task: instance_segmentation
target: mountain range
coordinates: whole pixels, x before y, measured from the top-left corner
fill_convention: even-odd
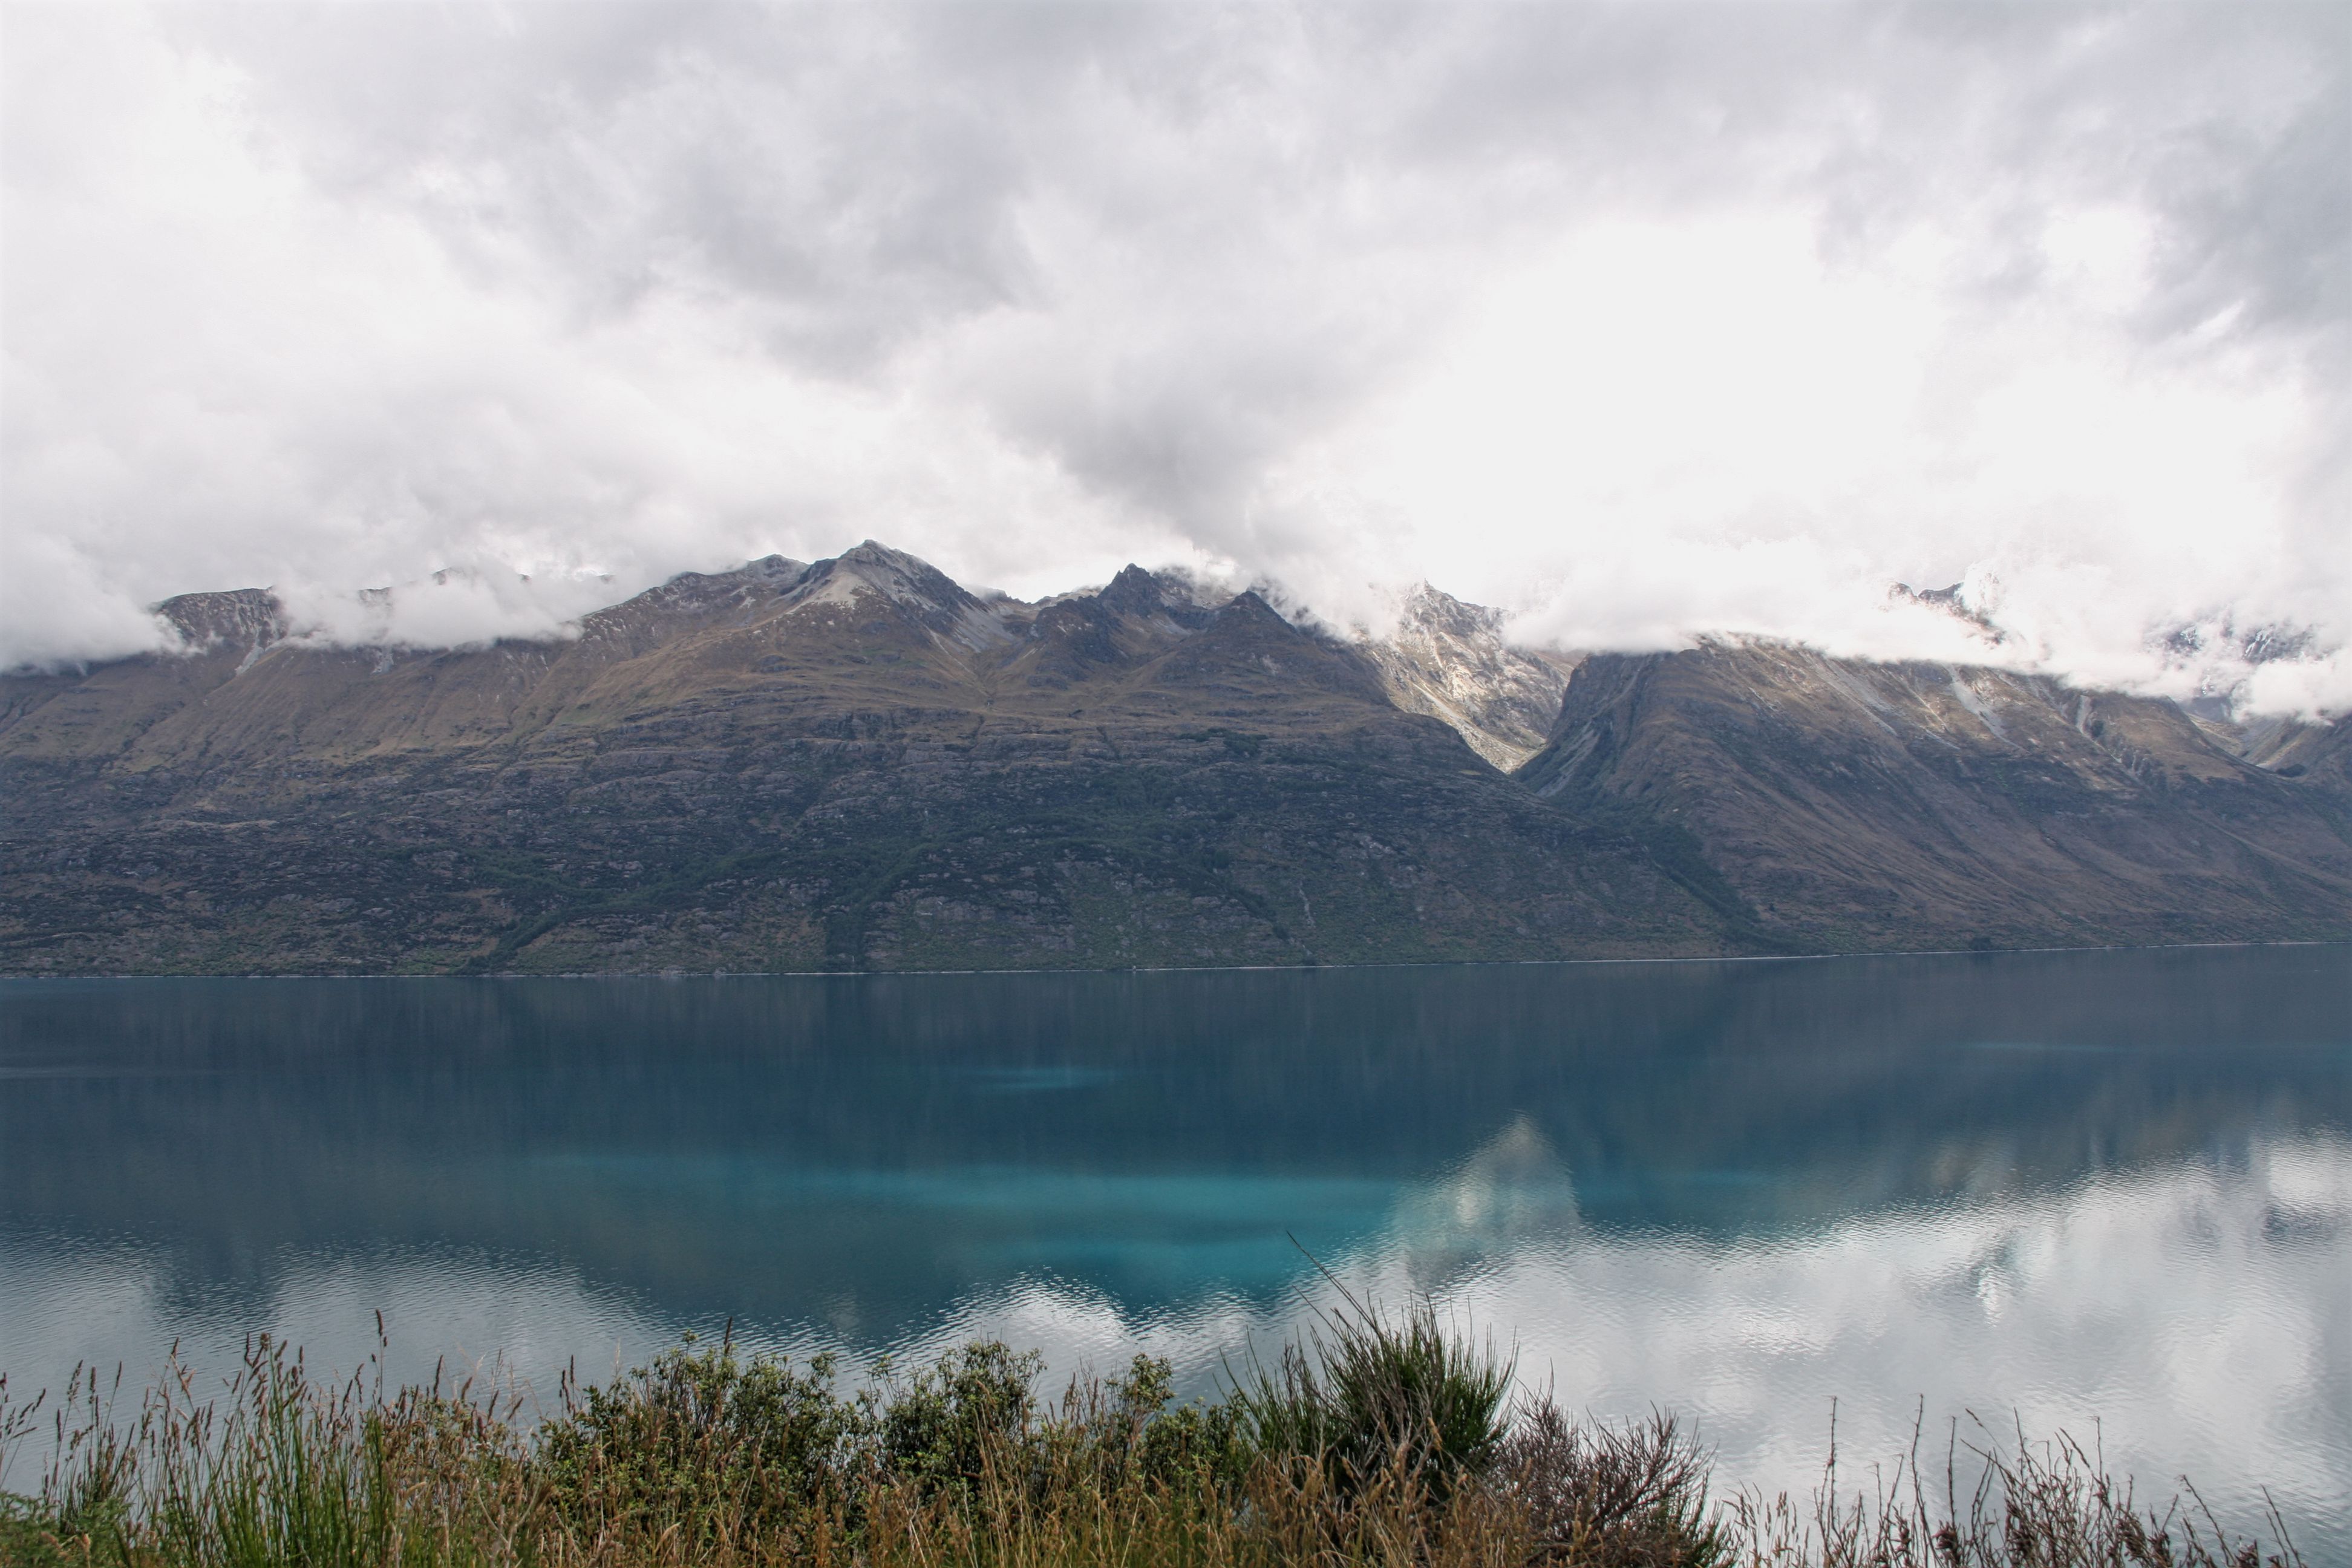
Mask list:
[[[2345,722],[2247,724],[2002,668],[1865,662],[1781,643],[1717,638],[1678,652],[1570,657],[1510,646],[1499,615],[1422,586],[1386,637],[1340,636],[1288,620],[1264,598],[1129,566],[1102,588],[1030,603],[971,592],[913,556],[871,542],[813,564],[771,557],[727,573],[686,575],[582,620],[575,637],[440,650],[332,646],[299,634],[266,590],[187,595],[160,605],[185,650],[0,678],[0,971],[10,973],[807,971],[1506,960],[2320,939],[2352,936],[2352,752]]]

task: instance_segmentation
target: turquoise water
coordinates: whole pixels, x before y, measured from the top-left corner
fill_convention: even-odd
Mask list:
[[[1842,1463],[1891,1456],[1956,1421],[2099,1434],[2109,1459],[2164,1490],[2185,1469],[2218,1505],[2252,1508],[2267,1484],[2323,1561],[2352,1558],[2352,954],[2305,947],[1780,962],[1130,974],[535,981],[127,981],[0,984],[0,1363],[13,1393],[60,1383],[79,1360],[150,1376],[173,1342],[209,1376],[265,1328],[304,1344],[314,1364],[356,1366],[386,1320],[395,1375],[479,1362],[549,1392],[563,1365],[598,1376],[693,1327],[780,1349],[926,1354],[977,1333],[1044,1348],[1059,1373],[1166,1353],[1193,1390],[1213,1389],[1227,1357],[1286,1335],[1329,1289],[1308,1259],[1390,1301],[1426,1291],[1467,1325],[1517,1346],[1522,1379],[1604,1416],[1671,1406],[1695,1418],[1730,1481],[1806,1488],[1825,1458],[1833,1398]]]

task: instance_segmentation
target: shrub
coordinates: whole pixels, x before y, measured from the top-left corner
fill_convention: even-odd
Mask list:
[[[1343,1306],[1310,1331],[1307,1342],[1287,1344],[1272,1372],[1254,1362],[1246,1377],[1237,1379],[1230,1401],[1244,1439],[1262,1458],[1320,1461],[1343,1490],[1359,1490],[1385,1471],[1401,1468],[1418,1476],[1441,1500],[1462,1478],[1483,1474],[1504,1439],[1514,1363],[1447,1331],[1425,1300],[1393,1322],[1343,1289]]]
[[[926,1494],[974,1486],[1029,1458],[1027,1440],[1038,1411],[1034,1385],[1043,1368],[1043,1356],[1034,1352],[1016,1355],[1000,1342],[974,1342],[943,1355],[934,1366],[919,1370],[903,1386],[891,1384],[887,1363],[880,1370],[886,1390],[877,1397],[877,1458],[887,1474],[913,1483]]]
[[[850,1469],[869,1421],[863,1407],[833,1393],[834,1362],[819,1355],[802,1372],[787,1358],[738,1359],[730,1341],[698,1351],[690,1336],[624,1380],[576,1395],[567,1384],[564,1414],[541,1427],[537,1457],[553,1510],[573,1531],[593,1539],[660,1536],[672,1531],[696,1546],[770,1534],[799,1535],[819,1519],[838,1519],[846,1505]]]
[[[1647,1422],[1622,1428],[1572,1426],[1548,1396],[1521,1411],[1495,1463],[1499,1485],[1525,1509],[1542,1560],[1591,1568],[1715,1568],[1728,1559],[1727,1543],[1707,1504],[1708,1457],[1683,1436],[1674,1416],[1660,1414]]]

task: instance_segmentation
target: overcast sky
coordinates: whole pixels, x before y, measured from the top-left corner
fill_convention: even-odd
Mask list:
[[[970,581],[1030,595],[1105,579],[1129,558],[1275,581],[1332,623],[1370,622],[1414,578],[1512,610],[1531,642],[1652,648],[1710,631],[1770,633],[1875,654],[1964,652],[1943,618],[1886,606],[1885,584],[1958,582],[2020,635],[2000,653],[2089,681],[2182,687],[2154,647],[2181,626],[2312,628],[2323,652],[2352,636],[2352,15],[2342,5],[385,5],[118,8],[13,3],[1,7],[0,408],[0,660],[101,657],[153,642],[152,601],[184,590],[267,584],[331,624],[352,590],[467,567],[472,584],[405,594],[398,635],[426,642],[540,629],[667,575],[775,551],[807,559],[879,537]],[[2352,703],[2352,660],[2266,668],[2256,696],[2274,708]]]

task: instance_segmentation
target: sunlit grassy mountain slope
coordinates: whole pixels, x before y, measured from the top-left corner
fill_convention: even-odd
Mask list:
[[[265,592],[185,595],[163,606],[196,651],[0,679],[1,966],[11,973],[888,969],[1489,959],[2343,935],[2352,899],[2340,725],[2279,739],[2208,731],[2175,709],[1982,671],[1874,667],[1759,646],[1571,664],[1507,648],[1493,616],[1423,590],[1390,640],[1339,640],[1293,626],[1254,593],[1215,596],[1131,567],[1102,590],[1030,604],[973,595],[915,558],[871,542],[813,565],[772,557],[727,574],[688,575],[585,619],[576,639],[437,651],[333,647],[292,635]]]

